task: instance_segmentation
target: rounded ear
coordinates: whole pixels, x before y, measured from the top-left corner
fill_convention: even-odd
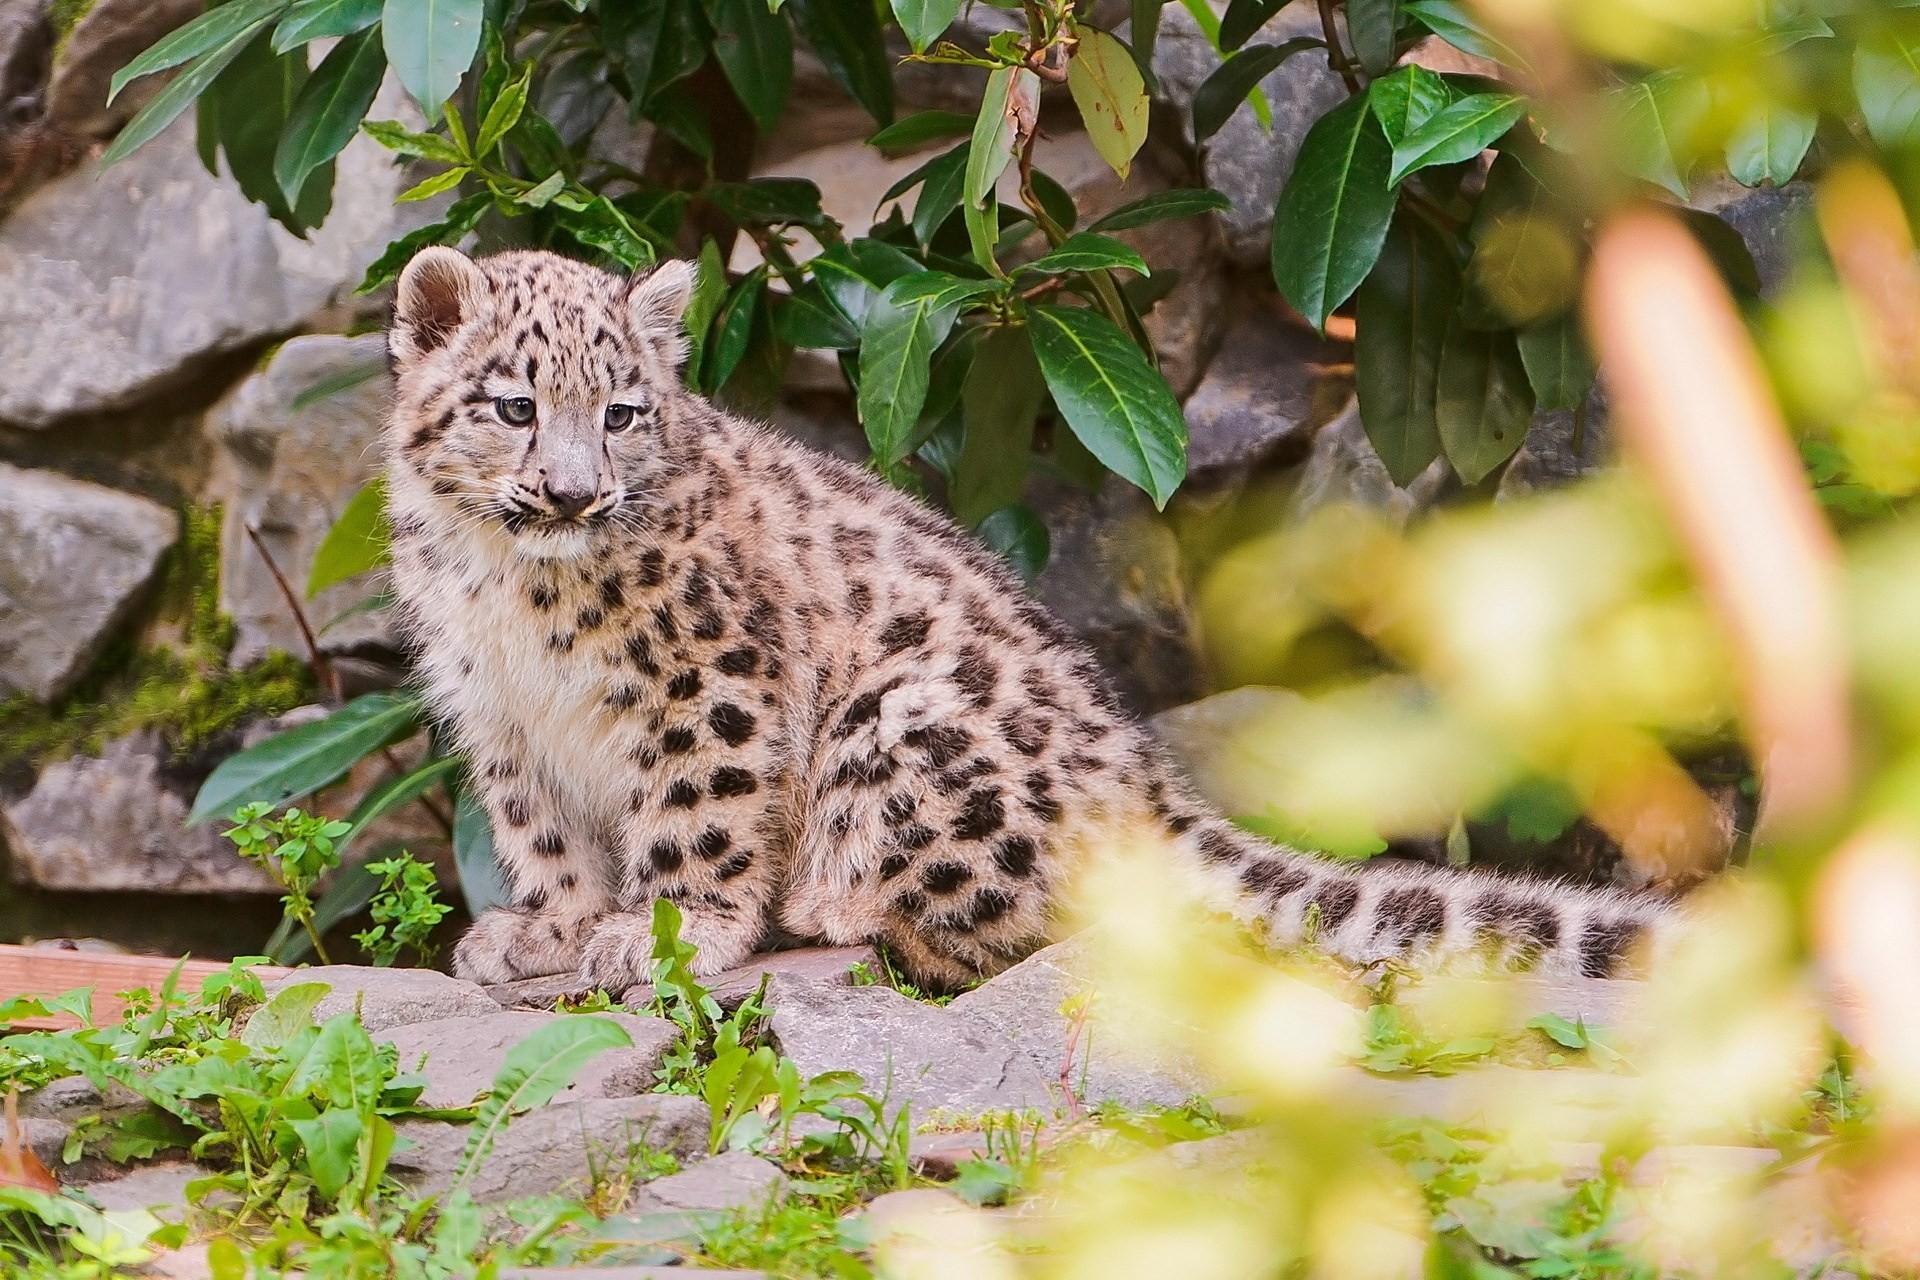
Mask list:
[[[487,286],[479,268],[461,252],[446,246],[431,246],[420,251],[408,262],[398,279],[393,321],[388,334],[390,358],[397,369],[426,356],[443,346],[463,321],[472,316]]]
[[[681,321],[695,284],[695,265],[685,260],[666,260],[645,275],[637,277],[629,284],[628,299],[634,334],[650,346],[672,367],[677,367],[686,358],[687,344]]]

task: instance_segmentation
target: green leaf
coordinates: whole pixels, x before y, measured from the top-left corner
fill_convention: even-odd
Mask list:
[[[455,188],[472,172],[467,167],[461,166],[443,171],[424,180],[394,197],[396,203],[417,202]],[[540,187],[549,189],[543,192],[537,188],[516,198],[516,203],[534,204],[536,208],[545,202],[564,183],[564,175],[555,173]],[[537,195],[544,197],[536,201],[532,197]]]
[[[1438,373],[1445,336],[1460,293],[1460,270],[1450,248],[1419,219],[1403,218],[1394,222],[1376,265],[1356,294],[1355,382],[1363,427],[1394,483],[1405,488],[1430,465],[1440,450],[1436,402]]]
[[[1030,90],[1035,79],[1031,73],[1007,66],[990,73],[969,145],[964,194],[967,205],[973,208],[983,208],[987,197],[1012,159],[1018,129],[1008,106],[1016,91],[1016,77],[1024,76]]]
[[[912,150],[927,142],[941,138],[968,135],[974,126],[974,116],[946,110],[926,110],[904,118],[870,136],[867,140],[868,144],[883,150]]]
[[[942,294],[917,287],[928,283],[927,277],[953,279],[931,272],[902,277],[888,285],[871,305],[863,322],[860,347],[858,410],[873,454],[883,470],[891,470],[907,456],[928,392],[931,356],[951,329],[962,300],[942,301]]]
[[[224,760],[202,784],[186,821],[191,826],[215,817],[224,817],[241,805],[258,801],[277,805],[318,790],[344,776],[361,758],[418,730],[424,708],[416,696],[374,692],[355,699],[321,721],[290,729]]]
[[[636,111],[647,101],[654,87],[652,81],[657,55],[665,35],[670,8],[676,4],[690,4],[692,0],[603,0],[598,7],[600,38],[609,60],[627,81],[629,101]]]
[[[1193,128],[1196,143],[1204,141],[1224,126],[1233,113],[1262,80],[1293,55],[1308,49],[1326,49],[1323,40],[1297,36],[1278,45],[1252,45],[1233,54],[1213,72],[1195,93],[1192,106]]]
[[[396,121],[367,121],[360,126],[362,131],[386,148],[404,156],[426,159],[453,165],[461,165],[467,163],[467,157],[451,143],[435,134],[418,134],[410,132]]]
[[[1151,68],[1163,9],[1168,0],[1130,0],[1130,40],[1141,64]]]
[[[1525,1025],[1530,1029],[1539,1030],[1556,1043],[1570,1049],[1583,1050],[1589,1047],[1590,1039],[1587,1029],[1582,1021],[1570,1021],[1561,1015],[1548,1013],[1531,1018]]]
[[[380,888],[380,878],[366,869],[368,863],[380,860],[383,854],[400,852],[401,845],[386,845],[364,859],[343,865],[333,875],[325,890],[314,903],[314,929],[324,936],[327,931],[365,910]],[[287,965],[300,963],[312,949],[311,940],[290,916],[285,916],[261,948],[273,963]]]
[[[783,341],[796,348],[809,349],[856,350],[859,344],[859,332],[833,302],[825,294],[818,282],[809,282],[782,302],[775,314],[775,333]]]
[[[286,1044],[296,1034],[313,1024],[313,1011],[332,988],[324,982],[302,982],[285,987],[264,1005],[250,1015],[240,1038],[243,1043],[256,1048],[276,1049]]]
[[[1232,0],[1220,21],[1218,32],[1218,47],[1224,54],[1238,49],[1285,6],[1290,0]]]
[[[312,599],[328,587],[387,563],[390,549],[390,532],[385,513],[385,481],[377,476],[361,487],[329,529],[315,555],[308,579],[307,598]]]
[[[107,103],[111,104],[126,85],[136,79],[229,48],[238,40],[241,44],[265,23],[271,21],[287,8],[288,0],[236,0],[209,10],[174,30],[129,62],[110,78]]]
[[[384,781],[366,794],[346,820],[350,829],[336,840],[336,848],[342,850],[379,818],[417,799],[441,782],[450,780],[461,766],[461,759],[453,756],[444,756],[427,761],[414,769]]]
[[[333,48],[305,84],[295,102],[274,157],[274,176],[289,204],[296,202],[309,174],[334,157],[350,142],[372,103],[386,69],[385,54],[375,32],[365,31],[344,38]]]
[[[1462,97],[1432,116],[1393,148],[1393,164],[1388,182],[1397,186],[1407,175],[1425,167],[1463,162],[1479,155],[1524,116],[1528,104],[1514,95],[1487,93]]]
[[[1391,220],[1396,196],[1388,182],[1393,153],[1365,97],[1353,97],[1319,119],[1307,133],[1286,186],[1279,197],[1272,233],[1272,272],[1284,297],[1318,329],[1324,331],[1326,317],[1350,296],[1373,267]]]
[[[1423,67],[1409,64],[1373,82],[1367,92],[1369,104],[1389,143],[1397,147],[1411,134],[1453,101],[1453,91],[1442,77]]]
[[[380,20],[384,0],[296,0],[279,21],[272,36],[272,49],[281,53],[318,39],[348,36],[364,30]]]
[[[431,244],[448,244],[456,242],[473,229],[493,201],[489,192],[478,192],[455,201],[442,221],[419,228],[392,242],[370,266],[355,292],[365,294],[393,281],[405,265],[419,249]]]
[[[900,277],[890,283],[889,294],[895,303],[904,303],[925,300],[936,309],[959,304],[984,294],[997,291],[1003,287],[1000,282],[993,280],[966,279],[939,271],[923,271]]]
[[[1094,28],[1080,27],[1079,42],[1068,65],[1068,86],[1094,148],[1124,182],[1134,157],[1147,137],[1150,98],[1139,68],[1127,47],[1114,36]],[[1029,84],[1028,97],[1037,97]]]
[[[885,125],[893,119],[892,66],[878,14],[872,3],[848,3],[844,0],[786,0],[784,9],[838,84],[845,88],[878,124]]]
[[[1165,220],[1187,218],[1232,208],[1231,200],[1223,194],[1210,188],[1183,188],[1153,194],[1123,205],[1093,222],[1088,229],[1094,233],[1133,229]]]
[[[625,1028],[609,1019],[591,1016],[560,1018],[539,1027],[509,1050],[486,1098],[480,1103],[454,1183],[454,1190],[464,1189],[485,1158],[497,1135],[511,1116],[545,1104],[570,1084],[587,1063],[606,1049],[632,1047],[632,1038]]]
[[[1010,505],[992,513],[979,524],[978,533],[988,546],[1003,557],[1024,581],[1032,583],[1046,567],[1050,554],[1050,538],[1046,525],[1025,505]]]
[[[747,351],[757,307],[766,285],[766,269],[761,267],[747,274],[735,287],[717,319],[711,348],[703,361],[701,374],[710,391],[717,391],[724,386]]]
[[[915,53],[923,53],[951,24],[959,11],[961,0],[891,0],[892,10]]]
[[[331,1108],[311,1118],[287,1120],[287,1124],[298,1137],[306,1153],[305,1165],[313,1179],[314,1189],[325,1200],[334,1201],[351,1181],[360,1139],[364,1126],[360,1117],[349,1110]]]
[[[1595,372],[1591,357],[1583,340],[1576,312],[1570,311],[1550,323],[1521,331],[1517,336],[1518,350],[1539,408],[1574,410],[1584,405],[1594,381]]]
[[[917,241],[923,246],[929,244],[954,211],[959,208],[964,195],[970,144],[964,143],[928,163],[915,206],[911,224]]]
[[[177,118],[247,47],[253,39],[275,15],[282,0],[273,4],[249,6],[250,10],[261,10],[260,15],[238,29],[223,42],[207,51],[173,79],[129,121],[102,155],[100,161],[102,167],[116,163],[156,136]],[[246,0],[218,9],[202,17],[209,17],[246,5]]]
[[[456,801],[453,852],[462,896],[471,917],[476,918],[484,911],[509,902],[508,889],[497,857],[489,818],[474,792],[463,786]]]
[[[1385,73],[1394,61],[1400,13],[1400,0],[1347,0],[1346,15],[1350,41],[1356,56],[1369,75],[1379,76]]]
[[[1000,509],[1018,501],[1024,486],[1035,420],[1046,393],[1046,383],[1033,352],[1031,338],[1024,326],[995,326],[983,336],[962,387],[963,440],[950,485],[950,505],[957,519],[971,527]]]
[[[290,1096],[313,1094],[350,1113],[369,1120],[374,1115],[385,1076],[379,1054],[355,1011],[347,1011],[334,1015],[321,1026],[319,1035],[286,1082],[285,1091]]]
[[[1864,35],[1855,46],[1852,71],[1854,87],[1862,119],[1875,143],[1892,152],[1920,144],[1920,53],[1903,31],[1890,30]]]
[[[475,155],[483,156],[490,152],[517,124],[526,108],[533,66],[530,62],[518,77],[509,82],[489,107],[482,121],[475,143]]]
[[[1534,396],[1511,331],[1489,332],[1471,329],[1457,311],[1444,339],[1437,386],[1436,417],[1442,449],[1455,471],[1466,484],[1475,486],[1511,457],[1523,441],[1533,414]]]
[[[702,0],[713,30],[712,49],[728,81],[762,133],[776,131],[787,102],[793,74],[793,50],[789,29],[768,10],[767,0]]]
[[[1091,232],[1082,232],[1071,236],[1054,249],[1019,270],[1043,274],[1060,274],[1119,268],[1125,268],[1146,277],[1151,274],[1144,260],[1135,250],[1120,241]]]
[[[387,57],[399,79],[431,123],[439,118],[443,107],[474,60],[480,45],[485,0],[385,0],[381,25]]]
[[[1750,117],[1740,123],[1729,136],[1726,145],[1726,162],[1730,175],[1745,186],[1754,187],[1765,181],[1780,187],[1792,179],[1811,145],[1818,123],[1817,114],[1763,103]]]
[[[374,359],[344,367],[315,381],[293,397],[289,405],[289,411],[296,414],[317,403],[353,389],[387,373],[384,360]]]
[[[1146,492],[1162,508],[1185,477],[1187,433],[1180,409],[1164,379],[1148,365],[1139,348],[1112,322],[1091,310],[1048,306],[1031,307],[1029,323],[1034,349],[1056,405],[1076,437],[1107,467]]]
[[[275,155],[297,100],[310,82],[305,50],[279,56],[272,52],[266,31],[261,30],[202,94],[198,101],[198,138],[204,152],[224,151],[229,171],[247,198],[262,205],[280,223],[299,236],[324,219],[331,205],[332,165],[322,162],[302,183],[292,198],[284,194],[275,174]]]
[[[1523,71],[1530,70],[1529,65],[1517,51],[1496,36],[1463,6],[1451,0],[1410,0],[1403,6],[1404,12],[1419,19],[1434,34],[1463,52],[1486,58]]]
[[[1649,79],[1624,86],[1613,92],[1614,126],[1621,150],[1621,163],[1629,173],[1660,186],[1684,201],[1689,195],[1680,160],[1681,150],[1676,144],[1681,123],[1676,110],[1678,96],[1668,83]]]

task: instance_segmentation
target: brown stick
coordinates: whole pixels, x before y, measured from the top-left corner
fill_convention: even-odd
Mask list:
[[[309,663],[317,679],[332,698],[337,702],[341,699],[341,687],[336,674],[321,652],[314,632],[294,590],[254,527],[248,523],[243,528],[268,569],[294,617],[308,651]]]
[[[1350,94],[1359,93],[1361,86],[1350,61],[1340,41],[1334,17],[1332,0],[1318,0],[1318,10],[1325,40],[1327,44],[1329,65],[1341,78]]]

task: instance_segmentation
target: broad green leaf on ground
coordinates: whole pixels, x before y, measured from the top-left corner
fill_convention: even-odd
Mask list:
[[[1514,48],[1498,38],[1464,6],[1451,0],[1410,0],[1403,7],[1404,12],[1417,18],[1434,34],[1463,52],[1490,59],[1516,69],[1529,70],[1529,64]]]
[[[360,1141],[365,1125],[360,1115],[335,1106],[308,1118],[292,1118],[287,1123],[306,1151],[305,1165],[312,1176],[314,1189],[323,1201],[334,1201],[351,1180]]]
[[[858,409],[873,455],[884,470],[890,470],[906,457],[927,398],[932,353],[945,340],[961,305],[959,300],[943,302],[941,294],[918,291],[915,286],[924,283],[921,274],[895,280],[872,302],[861,329]]]
[[[1031,338],[1024,326],[1005,325],[991,328],[981,340],[962,390],[964,438],[950,486],[950,505],[957,519],[972,527],[994,512],[1019,500],[1025,481],[1035,419],[1046,393],[1046,383],[1033,353]]]
[[[891,0],[892,10],[915,53],[922,53],[950,26],[959,11],[961,0]]]
[[[1390,231],[1377,263],[1356,293],[1355,380],[1362,425],[1395,484],[1405,488],[1438,456],[1437,393],[1438,372],[1447,329],[1456,307],[1461,286],[1460,271],[1451,249],[1419,218],[1402,217]]]
[[[285,987],[270,1000],[250,1015],[240,1037],[243,1043],[258,1048],[278,1048],[285,1044],[298,1032],[313,1024],[313,1011],[332,988],[325,982],[301,982]]]
[[[271,39],[275,52],[284,52],[313,40],[346,36],[364,30],[380,20],[384,0],[296,0],[279,20]]]
[[[1729,175],[1750,188],[1766,181],[1778,186],[1791,180],[1811,145],[1819,119],[1815,113],[1763,103],[1729,135],[1726,146],[1726,161]]]
[[[385,513],[385,482],[383,477],[374,477],[356,493],[327,532],[315,554],[307,585],[307,598],[312,599],[326,588],[386,563],[389,555],[390,532]]]
[[[1517,335],[1518,349],[1539,408],[1572,410],[1583,405],[1593,384],[1595,370],[1580,329],[1577,312],[1571,310],[1554,321],[1521,331]]]
[[[1683,200],[1689,198],[1685,172],[1691,167],[1689,138],[1697,130],[1708,107],[1705,90],[1689,79],[1656,76],[1613,90],[1613,121],[1622,166],[1631,174],[1662,187]]]
[[[977,209],[984,207],[987,197],[1012,159],[1018,134],[1015,104],[1024,92],[1030,100],[1037,87],[1037,78],[1030,72],[1015,68],[999,68],[988,76],[980,109],[969,144],[964,191],[967,206]]]
[[[974,116],[946,110],[925,110],[904,118],[876,132],[867,139],[868,144],[883,150],[909,150],[939,138],[968,135],[974,126]]]
[[[1123,268],[1145,276],[1151,274],[1144,260],[1136,250],[1115,239],[1092,232],[1082,232],[1071,236],[1046,254],[1022,267],[1021,271],[1048,274]]]
[[[1347,0],[1346,13],[1348,31],[1355,55],[1369,75],[1379,76],[1386,72],[1394,61],[1397,31],[1400,15],[1400,0]]]
[[[1093,222],[1087,229],[1094,232],[1107,232],[1134,229],[1161,221],[1198,216],[1231,208],[1231,201],[1223,194],[1210,188],[1183,188],[1153,194],[1123,205]]]
[[[668,2],[625,1],[599,6],[600,37],[610,63],[627,81],[630,102],[636,108],[645,103],[653,88],[653,73],[658,52],[664,39],[671,6]]]
[[[1520,120],[1526,110],[1526,102],[1510,94],[1487,93],[1462,97],[1430,117],[1394,146],[1390,182],[1396,185],[1411,173],[1429,166],[1459,163],[1477,156]]]
[[[365,294],[393,281],[407,262],[420,249],[431,244],[452,244],[470,232],[493,202],[488,192],[476,192],[455,202],[441,221],[419,228],[392,242],[370,266],[355,292]]]
[[[274,157],[273,174],[289,204],[297,202],[301,189],[312,171],[337,155],[354,136],[373,101],[386,70],[385,53],[376,32],[362,31],[339,41],[306,82],[292,108]]]
[[[1272,273],[1284,297],[1318,329],[1323,330],[1327,316],[1351,295],[1372,268],[1391,220],[1396,196],[1388,182],[1393,153],[1365,97],[1356,96],[1320,118],[1307,133],[1290,176],[1280,196],[1272,231]]]
[[[497,859],[489,817],[472,789],[464,786],[456,799],[453,852],[462,898],[470,917],[477,918],[484,911],[508,902],[509,896],[504,876]]]
[[[1026,505],[1014,504],[994,511],[979,524],[978,533],[985,543],[1004,558],[1024,581],[1032,583],[1046,567],[1050,554],[1050,537],[1046,525]]]
[[[455,1182],[456,1190],[467,1184],[510,1117],[545,1104],[571,1083],[587,1063],[606,1049],[631,1047],[632,1039],[626,1029],[610,1019],[593,1016],[560,1018],[539,1027],[509,1050],[486,1098],[480,1103]]]
[[[1325,49],[1324,41],[1306,37],[1295,37],[1277,45],[1251,45],[1233,54],[1213,72],[1195,93],[1191,107],[1195,142],[1203,142],[1223,127],[1239,106],[1264,79],[1294,54],[1310,49]]]
[[[109,106],[126,85],[136,79],[226,49],[239,37],[250,36],[265,23],[278,17],[288,7],[288,0],[236,0],[230,3],[207,11],[176,29],[140,54],[114,74],[109,81]]]
[[[1920,48],[1901,31],[1891,30],[1864,35],[1855,46],[1852,77],[1862,119],[1875,143],[1892,152],[1920,144]]]
[[[474,60],[481,39],[485,0],[385,0],[381,25],[387,58],[399,79],[431,123],[439,118],[443,107]]]
[[[257,14],[250,21],[234,28],[226,38],[203,53],[175,77],[129,121],[99,159],[103,168],[126,157],[170,125],[247,47],[280,10],[277,4],[249,6],[248,11]],[[205,18],[243,7],[241,3],[215,10]]]
[[[262,801],[277,805],[318,790],[344,776],[362,757],[417,731],[424,710],[417,696],[374,692],[355,699],[322,720],[283,732],[222,762],[203,783],[188,816],[188,826],[228,814],[243,804]]]
[[[1374,81],[1367,90],[1369,104],[1389,143],[1396,147],[1433,117],[1452,103],[1455,95],[1446,81],[1436,73],[1417,65],[1408,65]]]
[[[1444,340],[1437,383],[1436,418],[1442,449],[1457,474],[1468,485],[1477,485],[1513,455],[1524,439],[1534,408],[1534,395],[1511,331],[1489,332],[1470,328],[1457,311]]]
[[[1094,28],[1079,27],[1079,42],[1068,65],[1068,86],[1096,151],[1124,181],[1128,175],[1133,157],[1144,143],[1147,134],[1150,99],[1140,70],[1126,46],[1112,35]]]
[[[1238,49],[1287,4],[1290,0],[1231,0],[1219,24],[1218,46],[1222,52],[1231,52]]]
[[[712,48],[726,78],[762,132],[771,134],[777,128],[788,100],[794,66],[792,40],[787,25],[769,10],[765,0],[704,0],[705,10],[714,32]]]
[[[842,0],[786,0],[783,8],[836,81],[843,86],[879,125],[887,125],[893,117],[892,67],[878,13],[872,3],[847,3]]]
[[[1076,437],[1104,465],[1144,491],[1162,508],[1186,475],[1187,427],[1166,380],[1149,366],[1139,348],[1107,318],[1089,309],[1037,305],[1029,310],[1029,325],[1035,353],[1058,410]]]

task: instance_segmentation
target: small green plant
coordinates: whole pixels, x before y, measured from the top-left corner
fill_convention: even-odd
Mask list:
[[[1462,1037],[1441,1041],[1423,1034],[1397,1005],[1377,1002],[1368,1009],[1365,1049],[1358,1063],[1367,1070],[1385,1074],[1412,1073],[1446,1075],[1490,1058],[1499,1045],[1492,1037]]]
[[[390,967],[404,949],[411,949],[422,966],[431,965],[437,953],[430,935],[452,908],[439,899],[437,877],[431,867],[405,854],[366,864],[366,871],[380,878],[380,887],[369,906],[374,926],[355,935],[353,940],[367,952],[375,966]]]
[[[277,817],[272,816],[274,806],[264,801],[241,805],[233,814],[234,826],[224,833],[244,858],[263,869],[287,891],[282,900],[286,915],[305,933],[321,962],[332,964],[315,923],[312,892],[322,877],[340,864],[336,842],[353,831],[352,825],[292,808]]]

